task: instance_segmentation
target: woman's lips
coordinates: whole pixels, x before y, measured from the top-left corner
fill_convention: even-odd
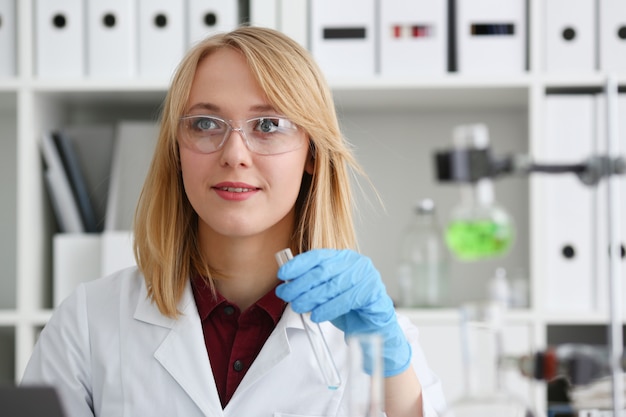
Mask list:
[[[224,184],[226,183],[222,183],[214,186],[213,188],[218,196],[226,200],[233,201],[240,201],[245,200],[251,197],[257,193],[261,189],[248,184],[234,183]]]

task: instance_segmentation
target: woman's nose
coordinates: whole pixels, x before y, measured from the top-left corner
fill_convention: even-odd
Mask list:
[[[249,163],[251,152],[249,151],[245,136],[241,128],[232,128],[227,137],[221,151],[221,160],[223,164],[235,166]]]

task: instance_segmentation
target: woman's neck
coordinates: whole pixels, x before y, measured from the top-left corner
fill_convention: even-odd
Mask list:
[[[287,245],[277,243],[275,239],[269,241],[260,237],[231,238],[212,236],[210,239],[205,239],[203,247],[206,258],[215,274],[215,285],[220,294],[236,305],[243,311],[253,304],[276,286],[278,282],[276,275],[278,267],[274,254]]]

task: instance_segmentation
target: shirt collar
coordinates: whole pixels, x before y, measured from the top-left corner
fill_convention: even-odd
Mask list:
[[[199,314],[201,320],[205,320],[217,307],[223,304],[229,304],[231,303],[216,290],[212,291],[210,286],[202,276],[196,276],[192,281],[192,287],[194,296]],[[255,303],[246,310],[249,311],[255,307],[267,313],[276,325],[280,319],[287,303],[276,295],[274,287],[269,291]]]

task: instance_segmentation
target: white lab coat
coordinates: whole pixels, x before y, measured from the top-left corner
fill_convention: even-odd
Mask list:
[[[288,307],[225,409],[221,407],[204,341],[201,323],[189,282],[179,305],[182,316],[176,320],[163,316],[148,297],[143,276],[133,267],[82,285],[56,310],[41,334],[23,376],[22,384],[54,384],[60,392],[68,417],[180,417],[221,416],[244,417],[297,416],[346,416],[348,411],[347,397],[343,389],[329,390],[322,380],[299,317]],[[407,327],[414,354],[413,364],[424,388],[424,408],[428,416],[433,416],[445,406],[439,379],[429,370],[417,341],[417,330],[413,327]],[[324,323],[323,327],[327,340],[340,369],[346,370],[346,347],[342,332],[329,323]]]

